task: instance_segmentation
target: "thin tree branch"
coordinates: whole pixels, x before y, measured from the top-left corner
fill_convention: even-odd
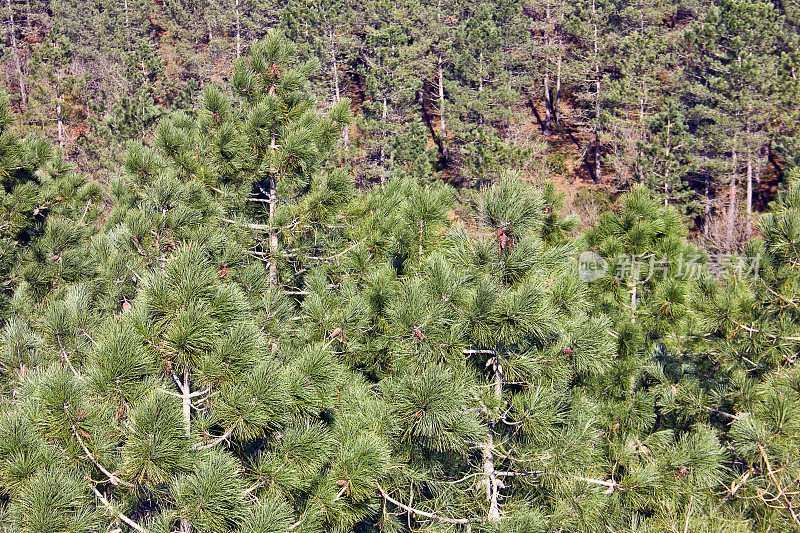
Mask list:
[[[376,485],[379,491],[385,500],[408,512],[431,519],[453,524],[464,525],[476,522],[482,521],[482,519],[470,519],[466,518],[460,519],[456,519],[443,516],[413,508],[402,503],[390,497],[380,484],[376,482]]]
[[[140,533],[146,533],[145,529],[137,523],[113,507],[109,501],[98,491],[96,487],[92,485],[91,488],[95,494],[104,506],[112,515],[118,518],[127,525]]]
[[[79,434],[74,424],[72,426],[73,432],[79,444],[89,459],[108,479],[113,485],[121,485],[133,488],[134,485],[121,479],[114,474],[110,472],[100,464],[85,444]]]

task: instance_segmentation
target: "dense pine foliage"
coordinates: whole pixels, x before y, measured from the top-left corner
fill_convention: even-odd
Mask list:
[[[366,185],[352,165],[355,124],[365,128],[365,114],[340,90],[334,105],[320,106],[313,93],[322,63],[277,33],[243,45],[255,18],[238,19],[237,60],[226,83],[204,83],[194,106],[152,114],[152,134],[141,137],[145,124],[108,131],[122,151],[119,167],[84,173],[64,150],[16,125],[9,98],[0,101],[0,525],[7,532],[278,533],[453,531],[496,532],[790,532],[800,527],[800,369],[795,366],[800,344],[800,183],[788,179],[738,255],[721,258],[692,244],[687,204],[666,199],[695,165],[726,160],[722,151],[702,159],[688,149],[701,138],[676,99],[662,104],[640,153],[653,156],[648,171],[675,181],[635,184],[585,232],[563,210],[565,198],[551,182],[533,186],[514,162],[517,152],[494,137],[500,115],[475,128],[453,119],[455,132],[476,131],[476,137],[438,136],[422,118],[399,132],[377,118],[369,142],[380,137],[388,171]],[[468,60],[479,59],[477,92],[499,101],[514,88],[499,83],[507,38],[487,22],[505,12],[514,21],[531,6],[496,6],[456,33],[441,2],[437,12],[416,14],[442,32],[391,44],[402,35],[386,30],[384,55],[363,58],[386,76],[370,78],[391,102],[413,97],[395,77],[415,64],[387,53],[440,52],[439,68],[470,70]],[[716,29],[768,19],[764,13],[711,6],[690,41],[716,62],[735,52],[760,69],[754,36],[720,44]],[[281,18],[299,41],[332,47],[342,35],[336,25],[354,12],[317,4],[312,14],[289,2]],[[545,34],[563,37],[609,21],[610,6],[547,6]],[[740,123],[731,132],[786,132],[760,112],[740,113],[716,101]],[[461,157],[477,182],[470,188],[432,173],[442,159]],[[132,0],[121,13],[102,12],[132,36],[144,11]],[[508,109],[465,94],[463,117]],[[79,43],[87,27],[52,18],[70,38],[51,42],[61,48]],[[591,115],[592,106],[580,108],[605,144],[612,116]],[[643,15],[641,33],[603,37],[603,46],[632,46],[647,34]],[[210,41],[225,49],[215,33],[226,21],[206,18]],[[730,101],[753,93],[714,82]],[[628,53],[632,71],[649,72],[647,60]],[[558,130],[557,108],[551,101],[546,126]],[[157,7],[178,14],[193,7],[164,2]],[[429,132],[440,157],[423,157]],[[703,122],[707,134],[725,135],[718,123]],[[265,7],[235,5],[270,20]],[[44,111],[28,92],[26,113]],[[149,40],[129,38],[120,43],[146,47]],[[352,42],[335,54],[362,53]],[[75,56],[65,54],[60,82]],[[404,31],[424,30],[403,18]],[[586,257],[602,267],[587,273]],[[578,67],[564,59],[564,73]]]
[[[152,137],[161,118],[180,110],[192,116],[208,82],[236,85],[237,67],[252,43],[276,28],[296,44],[299,60],[317,60],[319,68],[311,73],[317,105],[327,110],[349,97],[354,119],[344,136],[341,160],[360,186],[402,177],[441,177],[455,185],[491,183],[510,167],[538,181],[553,179],[568,193],[564,207],[588,224],[623,192],[639,182],[687,216],[706,247],[729,252],[754,235],[755,213],[766,213],[781,181],[800,159],[797,139],[800,13],[794,3],[774,0],[617,2],[606,0],[421,0],[343,2],[339,0],[92,0],[5,0],[0,64],[18,121],[64,149],[66,158],[85,171],[109,181],[123,165],[124,142]]]

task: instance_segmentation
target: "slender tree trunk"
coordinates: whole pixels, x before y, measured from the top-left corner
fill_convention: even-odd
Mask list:
[[[62,108],[61,79],[61,72],[57,76],[57,82],[56,86],[57,92],[57,132],[59,147],[63,150],[65,146],[64,131],[63,125]]]
[[[746,141],[747,145],[746,150],[746,214],[747,218],[746,223],[746,237],[749,239],[752,235],[753,192],[753,164],[751,135],[749,117],[746,123]],[[752,108],[749,106],[748,115],[752,112]]]
[[[482,49],[479,54],[479,86],[478,91],[481,92],[483,91],[483,70],[484,54]]]
[[[129,9],[128,0],[125,0],[124,3],[125,30],[126,36],[125,50],[129,52],[132,43],[130,27],[129,13]]]
[[[269,198],[270,214],[269,218],[270,228],[270,251],[271,259],[269,267],[270,286],[277,287],[278,283],[277,264],[278,237],[276,227],[275,229],[276,221],[277,200],[276,183],[274,173],[270,177]]]
[[[746,208],[747,210],[746,233],[747,238],[752,237],[752,224],[753,202],[753,167],[752,156],[750,148],[748,146],[747,155],[747,185],[746,189],[747,193],[747,204]]]
[[[493,439],[492,430],[489,429],[486,439],[481,447],[483,463],[484,483],[486,494],[486,498],[489,505],[489,509],[487,517],[489,521],[500,521],[499,504],[499,489],[493,457]]]
[[[206,23],[208,35],[209,44],[210,46],[213,40],[213,35],[211,22],[210,18],[206,15]]]
[[[183,375],[183,385],[181,391],[182,411],[184,430],[187,437],[191,437],[191,401],[189,381],[189,374],[188,369],[185,369]]]
[[[595,140],[595,179],[597,183],[602,183],[602,178],[600,148],[599,135],[600,123],[600,77],[599,64],[598,41],[598,30],[596,6],[595,0],[592,1],[592,10],[594,22],[594,46],[595,80],[596,85],[595,98]]]
[[[557,126],[559,123],[559,103],[561,84],[562,60],[562,54],[560,36],[559,39],[559,52],[557,60],[556,77],[555,91],[552,100],[552,105],[553,121]]]
[[[600,130],[596,129],[594,139],[595,163],[595,180],[597,184],[602,183],[602,178],[601,159],[600,152],[599,131]]]
[[[550,130],[550,126],[552,119],[552,110],[553,108],[551,98],[549,71],[549,58],[545,61],[544,84],[544,94],[545,110],[544,135],[548,137]],[[549,41],[548,43],[548,49],[549,47]]]
[[[273,288],[278,286],[277,260],[278,238],[276,224],[277,198],[276,184],[274,164],[274,154],[277,147],[275,143],[275,135],[273,132],[270,147],[270,170],[269,193],[269,218],[270,234],[269,238],[270,246],[270,257],[269,272],[270,284]]]
[[[500,484],[496,473],[493,455],[494,451],[492,428],[490,426],[485,440],[481,447],[484,478],[482,482],[486,491],[486,498],[489,505],[489,509],[487,517],[488,521],[496,521],[500,520],[499,506],[499,492]],[[494,386],[495,404],[498,406],[502,405],[502,368],[499,357],[497,355],[494,360]]]
[[[706,241],[710,236],[710,181],[708,176],[706,174],[705,178],[704,199],[704,226],[703,230]]]
[[[13,8],[10,0],[6,0],[7,7],[9,11],[9,15],[8,19],[9,25],[10,42],[18,78],[18,82],[20,90],[21,104],[23,111],[27,109],[27,100],[26,89],[24,81],[22,68],[17,45],[16,40],[14,18]]]
[[[637,297],[637,283],[634,279],[633,284],[631,291],[631,323],[635,323],[636,319]]]
[[[332,29],[329,32],[331,46],[332,66],[332,84],[334,89],[335,99],[337,103],[340,101],[340,95],[339,76],[336,55],[336,47],[334,33]],[[342,138],[345,145],[349,145],[349,132],[347,127],[345,126],[342,133]]]
[[[641,83],[640,88],[640,106],[639,115],[640,128],[643,136],[645,127],[644,122],[645,109],[647,93],[646,78],[642,73],[639,74]],[[644,10],[640,10],[640,36],[644,39]]]
[[[236,35],[236,56],[238,59],[241,55],[241,36],[240,13],[239,4],[240,0],[235,0],[235,13]]]
[[[381,127],[382,131],[381,139],[380,156],[381,178],[381,186],[382,190],[385,190],[385,185],[387,177],[386,175],[385,156],[386,127],[387,111],[387,97],[385,93],[383,96],[382,109],[382,123]]]
[[[670,137],[671,129],[671,118],[668,118],[667,131],[666,154],[666,159],[664,179],[664,188],[665,192],[664,205],[667,206],[669,205],[669,160],[671,149]]]
[[[732,153],[732,161],[733,167],[732,174],[729,186],[729,205],[727,227],[728,246],[732,249],[734,242],[735,218],[737,199],[737,178],[738,154],[736,146],[737,139],[734,135],[734,145]]]
[[[442,156],[446,159],[448,155],[447,142],[447,135],[445,113],[445,101],[443,83],[443,63],[441,55],[440,53],[437,58],[438,76],[438,95],[440,111],[441,147],[442,145]]]
[[[545,119],[543,133],[545,136],[549,136],[551,122],[552,120],[552,105],[550,87],[550,61],[551,41],[550,32],[548,28],[547,33],[548,33],[546,43],[546,55],[544,65],[544,75],[543,82],[545,110]],[[546,4],[546,10],[545,19],[549,24],[550,20],[550,3],[549,0]]]
[[[62,97],[59,92],[57,102],[57,112],[58,142],[61,149],[63,150],[65,145],[64,138],[63,124],[62,113]]]

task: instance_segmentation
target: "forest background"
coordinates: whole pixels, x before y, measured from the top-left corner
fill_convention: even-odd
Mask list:
[[[346,135],[344,161],[362,185],[408,174],[444,179],[456,185],[487,183],[511,166],[535,183],[551,178],[567,196],[566,207],[588,225],[634,183],[645,183],[663,199],[691,217],[694,232],[707,248],[726,251],[736,248],[753,232],[752,213],[763,211],[798,158],[798,11],[792,2],[740,1],[623,2],[540,0],[486,2],[475,0],[364,2],[292,0],[285,2],[253,0],[138,0],[81,2],[68,0],[5,0],[2,65],[19,127],[46,136],[84,171],[106,179],[121,169],[121,148],[128,140],[151,137],[157,120],[174,110],[191,111],[205,82],[230,80],[235,62],[254,40],[276,27],[297,44],[301,58],[317,58],[322,68],[313,76],[318,105],[325,109],[347,96],[356,119]]]

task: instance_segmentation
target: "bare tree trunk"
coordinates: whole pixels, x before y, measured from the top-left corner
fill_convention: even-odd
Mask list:
[[[132,41],[130,29],[129,10],[128,0],[124,0],[124,6],[125,27],[126,37],[125,50],[130,52],[130,48]]]
[[[332,28],[329,32],[331,46],[332,66],[332,83],[335,95],[335,102],[339,103],[340,99],[339,75],[336,54],[336,48],[334,34]],[[345,145],[349,145],[349,131],[346,125],[342,133],[342,138]]]
[[[442,156],[446,159],[448,154],[447,145],[447,135],[445,113],[445,101],[443,85],[443,70],[441,53],[437,56],[438,78],[438,95],[440,111],[440,122],[441,136]]]
[[[277,196],[274,163],[274,154],[277,147],[275,143],[275,135],[273,132],[270,147],[270,170],[269,193],[269,205],[270,247],[270,256],[269,271],[270,285],[273,287],[278,287],[277,258],[278,240],[276,224]]]
[[[483,67],[484,57],[483,50],[481,50],[479,56],[479,86],[478,91],[481,92],[483,91]]]
[[[487,433],[486,441],[481,445],[483,464],[483,472],[485,477],[483,482],[486,492],[486,497],[489,504],[489,509],[487,517],[489,521],[500,521],[499,504],[499,491],[498,482],[493,457],[493,437],[491,429]]]
[[[20,90],[21,104],[23,110],[27,110],[27,100],[26,91],[21,64],[16,41],[14,18],[14,15],[11,0],[5,0],[9,11],[9,16],[8,20],[9,24],[10,43],[18,77],[18,82]]]
[[[236,34],[236,56],[238,59],[241,55],[241,30],[240,19],[239,0],[235,0],[235,12]]]
[[[747,216],[746,227],[746,235],[748,239],[752,236],[752,224],[753,202],[753,167],[752,156],[750,148],[748,146],[747,153],[747,171],[746,175],[747,183],[746,191],[747,196],[746,203]]]
[[[545,62],[544,83],[544,94],[545,110],[544,135],[548,137],[550,130],[550,126],[552,119],[552,109],[553,109],[550,90],[549,67],[549,58]]]
[[[705,178],[704,199],[704,226],[703,230],[705,239],[708,239],[710,236],[710,187],[709,178],[706,174]]]
[[[499,504],[499,495],[500,481],[498,480],[493,457],[494,450],[492,429],[490,427],[485,440],[481,447],[484,477],[481,483],[485,489],[487,502],[489,503],[489,509],[487,517],[489,521],[500,521]],[[495,404],[498,406],[502,405],[502,368],[499,356],[494,357],[494,386]],[[486,416],[490,416],[488,412]]]
[[[597,183],[602,183],[602,177],[600,147],[599,137],[600,119],[600,76],[599,65],[598,42],[598,31],[596,5],[595,0],[592,1],[592,11],[594,22],[594,46],[595,80],[596,85],[595,100],[595,125],[594,129],[595,139],[595,179]]]
[[[57,102],[57,112],[58,142],[61,149],[63,150],[65,145],[64,138],[63,124],[62,115],[62,98],[59,90]]]
[[[666,164],[664,178],[664,188],[665,192],[664,205],[667,206],[669,205],[669,180],[668,182],[669,174],[669,160],[671,148],[670,140],[671,124],[671,118],[668,118],[667,131],[666,161]]]
[[[602,183],[602,175],[601,162],[600,149],[599,134],[599,130],[597,127],[595,130],[594,144],[595,154],[595,180],[597,184]]]
[[[209,44],[210,46],[213,40],[213,35],[211,22],[210,18],[206,15],[206,21],[208,36]]]
[[[559,124],[559,103],[561,84],[562,58],[561,42],[559,36],[559,52],[557,60],[556,79],[555,91],[552,100],[552,104],[553,120],[556,125]]]
[[[61,79],[61,73],[59,72],[56,77],[57,101],[57,132],[59,147],[63,150],[65,146],[64,131],[63,125],[62,108]]]
[[[189,381],[189,374],[188,369],[185,369],[183,375],[183,385],[181,391],[182,411],[184,430],[187,437],[191,437],[191,401]]]
[[[631,296],[631,322],[635,324],[637,317],[637,293],[639,277],[640,276],[639,263],[635,262],[631,273],[632,279],[631,283],[632,285],[630,292]]]
[[[733,248],[734,240],[735,220],[737,193],[737,167],[738,163],[737,159],[736,136],[734,136],[734,145],[732,153],[732,161],[733,167],[732,174],[729,186],[729,202],[727,235],[728,239],[728,244],[731,249]]]
[[[746,214],[747,218],[746,223],[746,237],[749,239],[752,235],[752,223],[753,201],[753,177],[752,144],[749,117],[746,123],[746,144],[746,156],[747,160],[746,165],[746,178],[747,182],[746,187]],[[752,112],[752,107],[749,105],[748,114]]]
[[[381,127],[382,131],[381,139],[380,156],[381,178],[381,186],[382,190],[385,190],[385,185],[387,177],[386,175],[385,156],[386,126],[385,122],[387,118],[387,97],[385,93],[383,96],[382,109],[382,123]]]

